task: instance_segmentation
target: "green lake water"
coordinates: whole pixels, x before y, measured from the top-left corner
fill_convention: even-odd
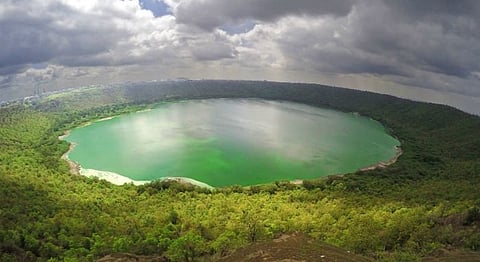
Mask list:
[[[66,139],[76,144],[74,150],[69,153],[69,158],[79,163],[82,168],[113,172],[137,181],[153,180],[165,177],[187,177],[214,186],[263,184],[276,181],[317,178],[322,176],[352,172],[380,161],[387,161],[395,156],[399,142],[388,134],[380,123],[352,113],[346,113],[294,103],[249,99],[207,99],[165,103],[152,110],[124,115],[108,120],[95,122],[90,125],[74,129]]]

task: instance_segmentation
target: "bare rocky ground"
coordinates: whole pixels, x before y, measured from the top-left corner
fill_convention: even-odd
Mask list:
[[[346,250],[342,249],[323,243],[311,239],[303,234],[297,233],[295,234],[283,235],[272,241],[254,244],[240,249],[228,256],[218,260],[219,261],[240,261],[245,262],[268,261],[297,262],[324,261],[328,262],[339,261],[343,261],[348,262],[353,261],[373,261],[371,259],[356,255]]]

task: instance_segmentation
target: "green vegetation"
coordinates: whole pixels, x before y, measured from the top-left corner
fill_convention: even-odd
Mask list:
[[[48,261],[90,261],[112,253],[125,252],[141,255],[159,255],[174,261],[209,260],[219,258],[240,247],[291,232],[303,232],[316,239],[377,259],[410,261],[427,255],[440,248],[454,248],[480,251],[480,189],[480,119],[449,107],[408,101],[383,95],[314,85],[239,81],[183,81],[83,90],[32,101],[28,105],[16,104],[0,109],[0,261],[33,260]],[[136,111],[169,99],[193,99],[211,97],[252,97],[287,100],[359,113],[381,121],[401,142],[404,153],[397,162],[388,168],[305,182],[302,187],[283,182],[245,188],[234,186],[213,191],[171,182],[156,182],[142,186],[115,186],[106,182],[69,174],[68,164],[59,158],[70,146],[57,138],[66,130],[92,120],[112,115]]]

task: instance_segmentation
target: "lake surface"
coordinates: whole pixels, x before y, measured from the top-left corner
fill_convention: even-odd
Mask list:
[[[72,130],[67,140],[76,144],[74,150],[69,153],[69,158],[79,163],[82,168],[113,172],[136,181],[154,180],[164,177],[187,177],[215,187],[231,185],[252,185],[285,180],[308,179],[335,174],[353,172],[381,161],[387,161],[395,156],[399,142],[384,131],[384,127],[376,121],[351,113],[346,113],[294,103],[249,99],[207,99],[165,103],[152,110],[124,115]]]

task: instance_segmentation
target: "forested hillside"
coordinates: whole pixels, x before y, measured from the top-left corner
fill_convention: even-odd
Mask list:
[[[87,88],[11,104],[0,109],[0,261],[91,261],[113,253],[123,252],[141,255],[154,255],[170,261],[209,261],[222,258],[234,250],[252,243],[271,239],[286,233],[301,232],[313,238],[375,259],[412,261],[442,249],[462,249],[480,251],[480,134],[480,118],[446,106],[409,101],[385,95],[310,84],[240,81],[212,81],[206,80],[139,83],[98,88]],[[294,185],[284,181],[244,188],[237,186],[209,190],[171,182],[155,182],[141,186],[116,186],[107,182],[70,174],[68,164],[60,158],[68,149],[68,143],[58,139],[65,131],[86,122],[112,115],[135,112],[163,102],[181,99],[216,98],[220,97],[251,97],[298,102],[350,112],[356,112],[379,121],[400,141],[403,153],[396,163],[386,168],[325,178]]]

